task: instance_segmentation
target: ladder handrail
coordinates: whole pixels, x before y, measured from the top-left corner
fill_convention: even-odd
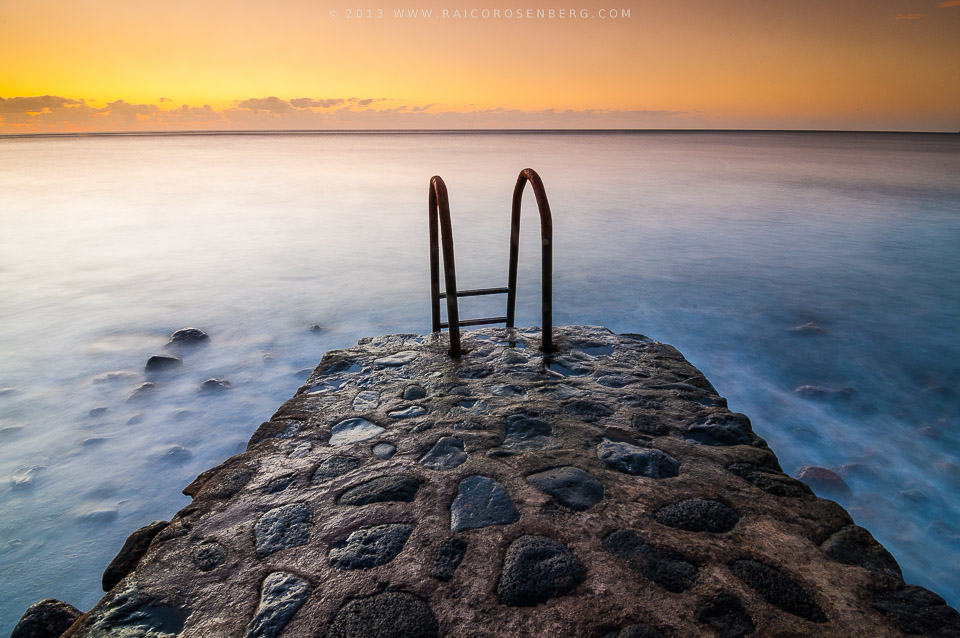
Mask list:
[[[522,197],[527,181],[532,185],[538,206],[541,225],[542,265],[542,350],[548,354],[553,351],[552,328],[552,216],[543,184],[537,172],[527,167],[520,172],[513,194],[511,216],[510,253],[507,289],[498,288],[463,291],[464,296],[507,293],[507,313],[505,317],[460,321],[459,316],[453,238],[447,189],[441,177],[435,175],[430,179],[428,196],[430,249],[432,327],[435,334],[447,326],[450,334],[450,355],[456,359],[462,355],[460,327],[464,325],[482,325],[492,323],[505,323],[508,328],[514,328],[518,270],[519,236]],[[442,245],[446,293],[440,293],[440,253]],[[447,297],[447,323],[441,322],[440,300]]]

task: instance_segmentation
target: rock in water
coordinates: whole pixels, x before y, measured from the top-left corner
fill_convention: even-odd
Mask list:
[[[180,367],[184,364],[180,358],[169,355],[155,355],[150,357],[145,365],[145,371],[155,373],[169,371]]]
[[[9,638],[57,638],[71,626],[83,613],[71,605],[55,599],[45,599],[30,606],[21,618]]]
[[[210,340],[210,336],[201,329],[188,327],[180,329],[171,334],[169,341],[167,346],[188,346],[208,343]]]
[[[199,393],[204,394],[215,394],[223,392],[230,389],[233,386],[229,380],[217,378],[210,378],[202,383],[199,388]]]

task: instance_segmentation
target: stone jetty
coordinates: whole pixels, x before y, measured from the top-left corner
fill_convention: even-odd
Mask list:
[[[537,330],[485,329],[464,333],[464,358],[449,359],[444,336],[393,335],[364,339],[354,348],[329,352],[299,391],[254,433],[245,452],[202,474],[183,491],[194,500],[171,520],[135,531],[104,575],[108,594],[61,635],[68,637],[312,638],[517,637],[655,638],[766,636],[791,637],[960,636],[960,615],[937,595],[903,581],[897,561],[837,503],[816,497],[806,485],[784,474],[770,448],[676,349],[638,334],[616,335],[601,327],[556,328],[557,354],[545,362]]]

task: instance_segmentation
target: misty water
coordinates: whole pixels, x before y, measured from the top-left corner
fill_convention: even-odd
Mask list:
[[[197,474],[242,450],[251,433],[294,391],[327,350],[352,346],[363,335],[429,331],[427,186],[430,175],[442,174],[450,191],[460,287],[505,286],[510,195],[520,168],[537,168],[547,188],[555,219],[555,323],[604,325],[617,332],[639,332],[678,347],[771,445],[788,474],[807,464],[839,469],[854,494],[843,504],[899,558],[906,578],[960,604],[960,339],[960,135],[709,133],[579,134],[405,134],[248,135],[0,139],[0,555],[0,634],[7,635],[29,603],[52,596],[88,610],[100,597],[100,574],[131,531],[156,519],[167,519],[189,502],[180,492]],[[140,401],[127,398],[148,379],[143,366],[177,328],[199,326],[211,335],[211,345],[185,353],[182,370],[156,378],[156,391]],[[520,256],[519,325],[539,323],[539,259],[535,205],[528,195]],[[812,400],[794,392],[805,384],[854,390],[846,400]],[[463,300],[462,316],[498,311],[487,298]],[[198,385],[214,376],[232,382],[227,393],[200,395]],[[823,329],[819,335],[789,331],[811,321]]]

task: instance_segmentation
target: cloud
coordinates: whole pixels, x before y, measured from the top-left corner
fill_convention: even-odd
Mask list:
[[[169,98],[163,97],[159,97],[158,99],[160,103],[168,102],[172,102],[173,100]]]
[[[310,98],[297,98],[290,100],[290,104],[298,109],[303,108],[329,108],[343,104],[346,101],[342,98],[324,99],[319,100]]]
[[[289,112],[293,110],[291,103],[274,96],[263,98],[252,98],[242,101],[237,104],[238,108],[256,111],[264,111],[277,114]]]
[[[940,8],[952,7],[956,6],[960,6],[960,0],[948,0],[940,3],[938,6]]]
[[[45,95],[44,96],[24,97],[0,98],[0,113],[27,113],[40,112],[46,109],[60,108],[70,105],[81,105],[83,100],[69,99],[55,96]]]
[[[907,14],[901,13],[896,14],[896,19],[901,20],[913,20],[922,18],[927,15],[924,13],[911,13]],[[956,1],[960,4],[960,0]]]

